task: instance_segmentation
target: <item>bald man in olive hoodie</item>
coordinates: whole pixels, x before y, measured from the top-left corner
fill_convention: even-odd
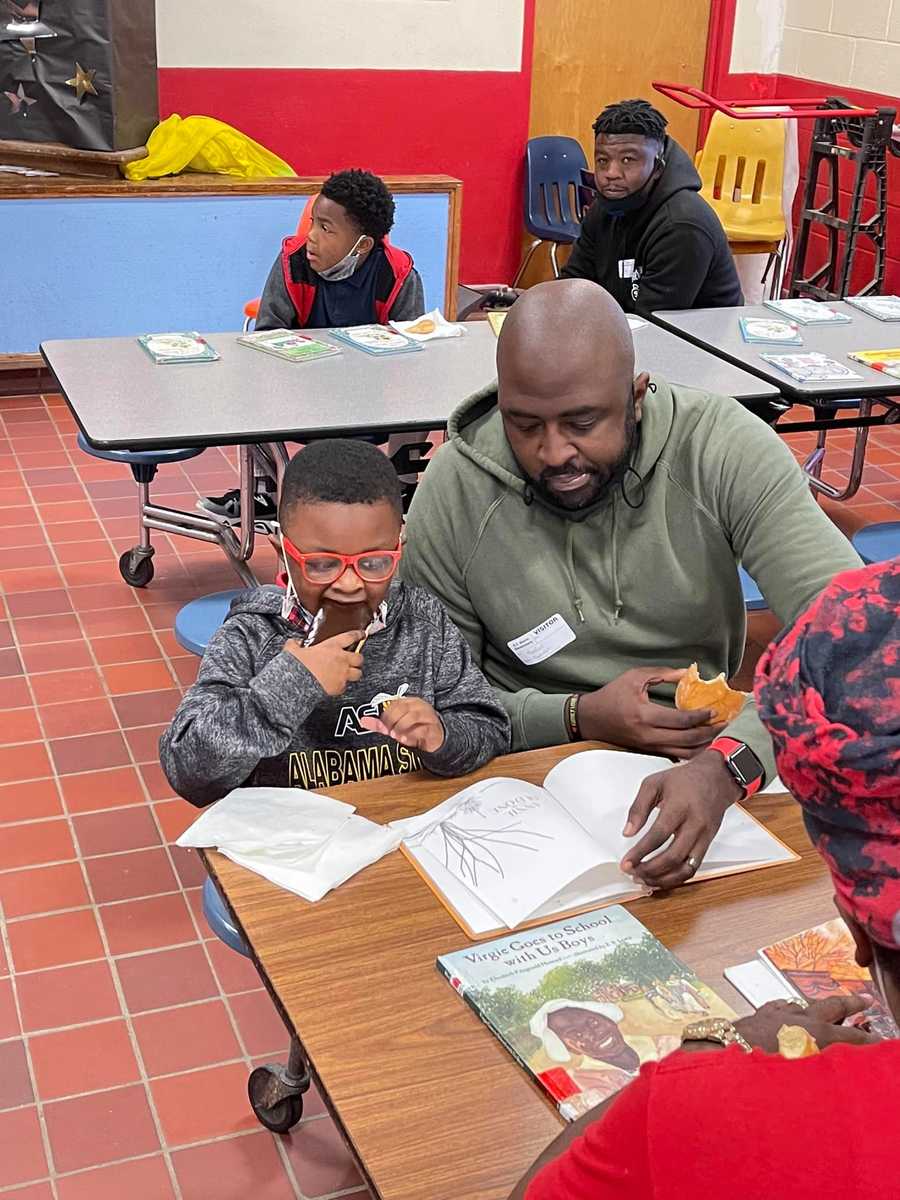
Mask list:
[[[410,581],[428,587],[443,601],[512,719],[514,749],[592,738],[684,760],[682,766],[647,779],[631,809],[626,836],[642,828],[656,807],[658,818],[622,864],[650,887],[671,887],[686,881],[698,867],[730,803],[752,794],[775,774],[771,744],[751,701],[727,727],[709,724],[709,712],[679,713],[673,707],[674,684],[691,661],[698,662],[701,675],[734,674],[742,659],[747,625],[737,565],[742,562],[781,621],[791,623],[838,572],[860,565],[856,552],[818,507],[795,460],[778,436],[732,399],[634,374],[633,342],[624,315],[606,291],[588,280],[563,280],[533,287],[516,303],[503,329],[498,351],[498,383],[465,401],[450,419],[447,442],[426,471],[410,510],[403,571]],[[671,845],[647,859],[673,835]]]

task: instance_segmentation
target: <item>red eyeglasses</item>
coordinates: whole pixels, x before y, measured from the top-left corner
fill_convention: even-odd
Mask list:
[[[402,553],[400,546],[392,550],[375,550],[353,555],[319,552],[306,553],[298,550],[288,538],[282,534],[282,540],[286,553],[299,564],[303,575],[307,582],[316,585],[327,585],[337,581],[349,566],[362,581],[372,583],[382,582],[390,578],[396,570]]]

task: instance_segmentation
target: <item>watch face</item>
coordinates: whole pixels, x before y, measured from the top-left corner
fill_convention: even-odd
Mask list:
[[[749,746],[742,745],[729,756],[728,761],[730,767],[738,782],[745,786],[749,785],[761,776],[764,770],[758,758]]]

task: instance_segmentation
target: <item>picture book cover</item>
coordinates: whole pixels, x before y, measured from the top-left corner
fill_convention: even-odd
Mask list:
[[[852,360],[893,377],[900,378],[900,348],[892,349],[852,351],[849,356]]]
[[[835,918],[763,948],[759,952],[762,959],[785,979],[796,992],[810,1000],[821,1000],[835,995],[876,994],[870,973],[856,962],[854,940],[842,919]],[[872,1032],[882,1037],[900,1038],[900,1031],[890,1015],[879,1001],[859,1018]]]
[[[381,356],[400,353],[417,352],[423,350],[422,346],[410,338],[386,326],[373,324],[351,327],[337,328],[331,331],[334,336],[347,344],[370,354]]]
[[[858,380],[862,378],[859,374],[840,362],[818,352],[811,352],[803,354],[776,355],[772,354],[763,354],[759,356],[796,381],[802,383],[840,382],[847,380]]]
[[[638,1074],[641,1064],[658,1059],[678,1048],[683,1027],[708,1016],[734,1017],[733,1011],[704,983],[622,906],[617,905],[440,956],[436,967],[513,1056],[552,1097],[564,1119],[573,1120],[617,1092]]]
[[[742,318],[738,319],[743,340],[748,343],[756,343],[790,345],[802,345],[802,338],[799,332],[799,327],[796,323],[767,318]]]
[[[822,302],[806,298],[794,298],[781,300],[764,300],[764,306],[791,320],[804,324],[845,324],[851,321],[850,316],[837,310]]]
[[[220,356],[197,331],[171,333],[149,334],[138,337],[138,342],[145,351],[157,364],[192,363],[218,361]]]
[[[900,321],[900,296],[894,295],[886,296],[864,296],[847,298],[847,303],[859,309],[865,313],[881,321],[891,322]]]
[[[339,347],[293,331],[285,330],[270,330],[246,334],[237,339],[240,344],[274,355],[287,361],[298,361],[303,362],[338,355],[342,352]]]

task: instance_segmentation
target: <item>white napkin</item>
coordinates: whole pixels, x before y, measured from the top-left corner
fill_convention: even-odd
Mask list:
[[[339,831],[332,836],[316,855],[291,863],[286,858],[276,859],[260,854],[239,854],[225,847],[220,847],[223,854],[234,862],[259,874],[277,885],[310,901],[316,901],[366,867],[377,861],[400,844],[400,833],[353,814]]]
[[[465,331],[463,325],[448,322],[437,308],[412,321],[389,321],[390,326],[412,340],[422,342],[444,338],[450,338],[462,336]],[[414,328],[421,322],[426,320],[434,322],[435,327],[433,331],[426,333],[415,332]]]
[[[192,848],[209,847],[228,848],[240,853],[280,853],[282,848],[293,854],[301,849],[315,850],[337,832],[349,819],[355,810],[352,806],[317,793],[291,788],[252,787],[236,789],[203,811],[199,818],[178,838],[177,845]]]
[[[307,900],[315,901],[399,845],[400,834],[356,815],[354,807],[329,797],[297,788],[238,788],[204,811],[176,842],[180,847],[215,847],[228,858]]]

